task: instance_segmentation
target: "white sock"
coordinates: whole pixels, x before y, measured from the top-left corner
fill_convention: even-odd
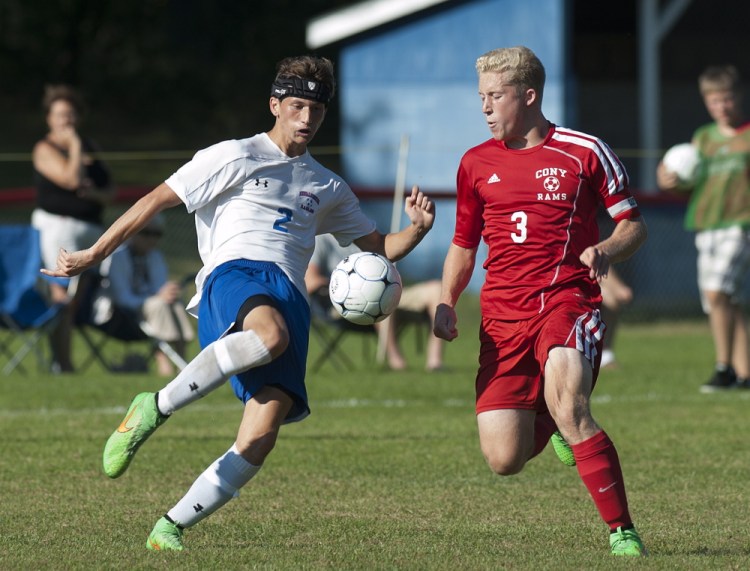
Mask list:
[[[249,463],[240,455],[235,444],[226,453],[207,468],[196,480],[187,493],[167,514],[174,522],[185,528],[192,526],[214,512],[234,497],[239,496],[239,489],[252,479],[261,467]]]
[[[222,385],[230,376],[271,361],[270,353],[258,336],[254,331],[248,330],[230,334],[212,343],[199,353],[168,385],[158,392],[157,406],[162,414],[169,415],[200,398]]]

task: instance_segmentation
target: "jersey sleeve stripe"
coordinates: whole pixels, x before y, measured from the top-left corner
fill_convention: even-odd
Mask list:
[[[558,127],[553,135],[553,139],[563,142],[581,146],[590,150],[595,154],[602,166],[606,175],[608,191],[610,195],[614,194],[623,189],[626,188],[628,181],[626,172],[622,164],[616,156],[606,144],[598,138],[590,137],[578,132]]]

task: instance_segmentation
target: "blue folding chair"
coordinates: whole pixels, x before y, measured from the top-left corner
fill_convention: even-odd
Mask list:
[[[50,304],[40,290],[41,275],[39,271],[42,266],[39,236],[38,231],[29,225],[11,225],[0,225],[0,328],[4,329],[6,339],[0,340],[0,349],[9,358],[2,372],[7,375],[17,368],[22,372],[26,372],[20,362],[32,351],[36,353],[40,370],[45,366],[44,353],[38,342],[53,329],[59,318],[63,304]],[[16,340],[20,340],[21,345],[17,348]]]

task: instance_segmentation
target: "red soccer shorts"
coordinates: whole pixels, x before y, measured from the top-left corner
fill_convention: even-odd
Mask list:
[[[483,318],[480,333],[479,369],[476,381],[476,413],[504,409],[523,409],[543,412],[547,410],[544,398],[544,369],[550,350],[555,347],[569,347],[579,350],[593,366],[594,383],[598,375],[603,336],[606,327],[601,320],[599,310],[585,304],[563,303],[531,319],[515,322]]]

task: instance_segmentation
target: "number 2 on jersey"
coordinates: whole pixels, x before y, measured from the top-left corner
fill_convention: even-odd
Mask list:
[[[516,243],[522,243],[526,241],[527,235],[527,216],[525,212],[521,211],[516,211],[511,216],[511,220],[516,223],[517,233],[511,233],[512,240]]]
[[[282,232],[287,233],[290,231],[284,225],[292,220],[293,214],[292,210],[283,207],[278,209],[278,212],[282,214],[283,217],[276,219],[273,225],[273,229]]]

